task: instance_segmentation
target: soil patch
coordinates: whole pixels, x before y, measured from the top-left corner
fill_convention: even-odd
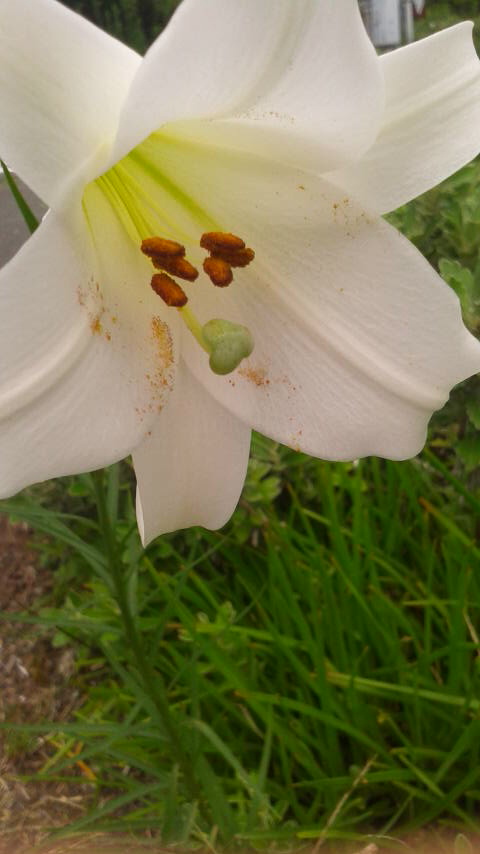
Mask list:
[[[51,633],[37,626],[23,623],[14,618],[21,613],[35,613],[52,590],[52,572],[41,567],[29,542],[29,529],[23,523],[12,525],[4,515],[0,516],[0,721],[2,725],[0,732],[0,852],[12,850],[10,841],[14,834],[18,842],[35,843],[45,836],[45,827],[63,826],[78,816],[84,808],[88,787],[79,780],[79,785],[33,781],[28,779],[41,770],[54,751],[54,726],[69,719],[80,698],[71,680],[74,666],[73,652],[70,648],[54,649],[51,640]],[[44,723],[52,722],[52,734],[39,735],[18,729],[16,725]]]

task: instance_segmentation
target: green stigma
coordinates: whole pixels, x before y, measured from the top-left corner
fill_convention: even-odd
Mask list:
[[[210,355],[209,364],[212,371],[217,374],[224,375],[231,373],[236,369],[243,359],[248,357],[252,353],[254,346],[254,340],[248,328],[244,326],[222,319],[211,319],[202,328],[202,336],[208,348]]]

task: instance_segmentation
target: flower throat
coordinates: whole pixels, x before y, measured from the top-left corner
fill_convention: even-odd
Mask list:
[[[199,270],[187,259],[185,245],[173,238],[180,237],[191,243],[191,228],[182,224],[183,216],[178,216],[179,210],[188,216],[190,226],[192,219],[207,229],[200,234],[199,245],[207,254],[202,265],[204,273],[215,287],[228,287],[234,279],[234,269],[248,266],[254,260],[255,254],[239,236],[220,230],[217,225],[197,203],[161,172],[157,164],[145,155],[140,145],[86,188],[82,201],[83,212],[95,240],[92,224],[96,190],[101,193],[129,238],[151,262],[156,271],[151,278],[150,286],[168,307],[176,309],[200,346],[209,356],[209,366],[215,374],[228,374],[235,370],[243,359],[250,355],[254,346],[253,338],[248,328],[224,319],[214,318],[202,326],[188,305],[188,289],[199,277]],[[160,207],[155,199],[162,194],[171,204]],[[154,133],[147,143],[160,136]]]

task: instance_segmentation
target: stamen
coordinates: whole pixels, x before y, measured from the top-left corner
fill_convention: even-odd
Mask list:
[[[255,252],[250,248],[246,247],[235,251],[225,250],[216,250],[212,252],[212,257],[221,259],[230,265],[230,267],[247,267],[255,257]]]
[[[183,257],[156,256],[151,258],[153,264],[156,269],[164,270],[170,274],[191,282],[195,281],[199,274],[197,269]]]
[[[188,301],[188,297],[180,286],[169,276],[165,273],[161,273],[153,275],[151,282],[151,286],[155,293],[161,297],[167,306],[179,308],[185,306]]]
[[[219,253],[223,251],[233,251],[240,250],[245,248],[245,242],[239,237],[230,233],[218,232],[206,232],[201,237],[200,246],[210,252],[215,253]]]
[[[185,257],[185,247],[176,241],[166,239],[159,237],[150,237],[143,240],[141,246],[141,251],[149,257],[154,259],[158,256],[177,257]]]
[[[207,232],[202,235],[200,242],[200,246],[210,252],[211,258],[222,261],[230,267],[246,267],[255,258],[255,252],[250,248],[245,246],[245,242],[239,237],[230,233],[216,232]],[[209,260],[206,268],[204,263],[205,270],[212,280],[214,284],[218,284],[210,274],[207,268],[209,266],[215,271],[215,265],[211,265]]]
[[[226,287],[233,281],[233,274],[230,266],[227,262],[220,258],[212,257],[207,257],[203,263],[203,268],[205,272],[209,277],[214,285],[218,287]]]

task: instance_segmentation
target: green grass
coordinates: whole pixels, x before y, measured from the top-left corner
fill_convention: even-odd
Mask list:
[[[59,608],[45,608],[38,622],[56,628],[58,644],[76,637],[78,686],[87,698],[75,721],[54,738],[58,746],[43,774],[50,779],[77,777],[76,763],[82,759],[94,773],[99,806],[73,826],[77,829],[160,829],[163,837],[182,841],[203,838],[215,824],[222,838],[251,842],[319,836],[343,838],[374,828],[379,835],[438,821],[472,829],[480,795],[479,647],[473,627],[479,624],[479,553],[472,512],[480,507],[479,496],[451,473],[446,481],[442,462],[429,451],[418,460],[401,464],[372,460],[336,465],[311,460],[257,439],[256,459],[247,489],[258,495],[255,470],[263,461],[263,478],[272,478],[279,495],[244,542],[245,516],[261,515],[259,504],[245,503],[226,530],[212,535],[198,530],[158,540],[143,556],[134,532],[130,493],[116,468],[109,475],[110,509],[120,520],[117,530],[132,609],[150,653],[150,664],[164,680],[173,717],[200,781],[199,803],[193,803],[179,768],[174,766],[165,732],[126,652],[123,630],[94,522],[31,507],[28,501],[7,502],[5,508],[44,531],[54,527],[59,559],[58,589],[69,589]],[[74,758],[68,755],[78,741],[85,746]],[[345,799],[333,823],[328,823],[341,799]],[[104,792],[116,792],[104,804]],[[80,479],[88,493],[89,477]]]
[[[415,34],[417,39],[423,38],[437,31],[456,24],[465,20],[472,20],[474,24],[474,40],[478,51],[480,47],[480,16],[478,6],[475,0],[471,0],[471,2],[461,3],[442,2],[441,0],[427,0],[426,4],[424,17],[415,21]]]

